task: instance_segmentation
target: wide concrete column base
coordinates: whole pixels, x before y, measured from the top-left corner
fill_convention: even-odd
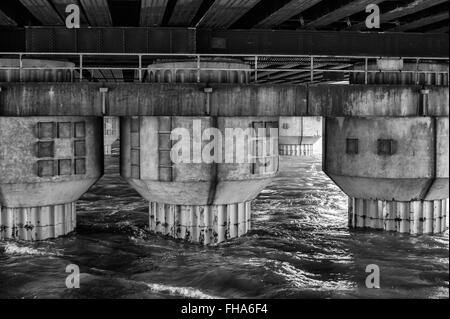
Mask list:
[[[279,145],[279,154],[282,156],[294,156],[298,157],[303,156],[312,156],[313,154],[312,147],[309,145],[291,145],[286,144],[282,145]]]
[[[0,207],[0,239],[36,241],[55,238],[66,235],[74,231],[76,224],[76,207],[75,202],[72,203],[40,207],[24,208],[16,208]]]
[[[427,234],[440,234],[444,232],[448,229],[449,221],[449,199],[430,201],[424,201],[402,202],[371,200],[349,198],[349,226],[352,228],[361,228],[376,229],[414,235]]]
[[[194,243],[198,243],[206,245],[211,245],[218,244],[227,240],[245,235],[251,228],[251,202],[225,205],[196,206],[172,205],[150,202],[150,230],[156,233],[164,235]]]

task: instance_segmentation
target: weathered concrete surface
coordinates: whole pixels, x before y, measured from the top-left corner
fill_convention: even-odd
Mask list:
[[[0,206],[13,207],[34,207],[70,203],[75,201],[95,183],[103,174],[103,166],[102,155],[103,151],[102,124],[101,118],[72,117],[36,117],[32,118],[22,117],[0,117]],[[67,138],[59,138],[55,131],[52,138],[39,138],[38,123],[54,123],[54,130],[56,131],[59,123],[70,123],[71,129]],[[54,161],[54,176],[38,176],[38,161]],[[49,142],[54,143],[54,156],[45,156],[39,155],[38,142]],[[75,174],[75,158],[83,158],[85,162],[85,174]],[[58,160],[71,160],[70,171],[58,174]],[[84,123],[85,133],[83,138],[73,136],[75,123]],[[76,154],[75,145],[76,141],[83,141],[85,148],[85,155]]]
[[[104,154],[107,155],[112,155],[112,144],[120,138],[120,129],[119,131],[120,119],[117,117],[104,117]]]
[[[433,201],[397,202],[393,201],[382,201],[350,198],[349,203],[349,225],[353,228],[362,228],[375,229],[414,235],[429,234],[440,234],[444,232],[448,229],[448,207],[449,201],[448,199]]]
[[[436,177],[433,183],[427,193],[426,200],[432,200],[435,198],[448,198],[449,194],[449,117],[441,117],[435,119],[436,143],[436,164],[435,173]]]
[[[24,69],[20,70],[16,69],[6,69],[0,70],[0,82],[35,82],[39,81],[46,82],[71,82],[73,77],[73,71],[75,67],[74,63],[59,61],[46,60],[28,59],[22,59],[22,68],[53,68],[51,69]],[[20,66],[20,59],[0,59],[0,67],[10,68],[8,67],[19,68]]]
[[[414,116],[418,115],[421,98],[420,92],[423,87],[417,86],[383,85],[318,85],[309,86],[308,115],[320,115],[328,117],[351,116],[369,116],[373,117],[382,116],[405,117]],[[449,91],[448,87],[440,86],[429,86],[429,116],[449,116]]]
[[[244,130],[250,127],[253,122],[278,122],[278,118],[253,118],[249,117],[233,118],[217,118],[217,124],[213,124],[213,117],[141,117],[134,119],[136,123],[132,124],[133,118],[126,117],[121,119],[121,175],[146,199],[151,202],[175,205],[224,205],[251,201],[269,184],[278,171],[278,142],[274,140],[275,145],[270,145],[270,161],[263,171],[253,172],[253,163],[225,163],[226,151],[230,149],[230,145],[226,146],[225,128],[240,128]],[[221,151],[222,159],[220,163],[206,163],[200,158],[201,163],[173,163],[169,156],[172,143],[169,138],[171,129],[184,128],[190,132],[191,156],[195,151],[193,141],[198,140],[202,152],[211,141],[199,141],[200,137],[194,136],[193,121],[201,121],[201,132],[214,126],[224,135]],[[231,155],[234,159],[238,158],[238,154],[246,154],[251,153],[250,144],[244,144],[242,149],[235,143],[235,153]]]
[[[377,60],[376,63],[373,61],[369,61],[367,69],[370,71],[386,71],[384,72],[369,72],[367,75],[367,83],[370,84],[417,85],[443,85],[448,86],[449,82],[449,65],[444,63],[440,64],[435,62],[431,63],[422,62],[416,63],[409,62],[402,59],[383,58]],[[350,83],[355,84],[366,84],[365,72],[359,72],[357,73],[352,73],[350,77]],[[365,63],[355,64],[354,70],[365,71]],[[416,71],[422,72],[422,71],[427,73],[416,73]]]
[[[160,234],[195,243],[199,243],[207,245],[219,244],[227,240],[245,235],[251,228],[251,202],[245,202],[240,204],[221,205],[213,206],[201,206],[171,205],[154,203],[150,203],[150,230]]]
[[[448,198],[448,168],[444,168],[444,162],[448,163],[448,143],[444,142],[445,137],[448,141],[448,118],[435,119],[423,117],[409,118],[346,118],[326,119],[326,140],[324,170],[343,190],[349,197],[375,200],[396,201],[437,200]],[[393,139],[395,151],[392,155],[379,155],[378,150],[378,143],[379,139]],[[358,150],[356,155],[347,153],[347,139],[358,139]],[[436,137],[438,131],[441,142],[437,142]]]
[[[106,116],[207,116],[207,95],[210,95],[210,115],[226,117],[247,116],[322,116],[331,117],[354,116],[391,116],[402,117],[417,116],[421,102],[421,86],[365,85],[281,85],[193,84],[171,83],[125,84],[93,83],[0,83],[0,116],[34,116],[65,115],[102,116],[102,94],[99,89],[103,87],[110,89],[106,94]],[[449,116],[449,89],[445,86],[429,86],[428,103],[428,116]],[[204,93],[205,87],[212,87],[212,93]]]
[[[323,125],[321,117],[280,117],[279,132],[279,143],[280,155],[289,156],[309,156],[322,154],[322,137]]]
[[[152,64],[148,66],[148,73],[147,82],[154,83],[209,83],[248,84],[251,73],[251,69],[249,65],[238,60],[221,58],[211,58],[206,61],[200,61],[199,66],[197,61],[190,60],[184,61],[177,61]],[[197,70],[200,65],[201,71]]]
[[[26,208],[14,208],[0,207],[0,239],[37,240],[43,240],[57,237],[71,233],[76,228],[76,205],[73,201],[72,203],[57,205],[40,207]]]
[[[93,117],[58,116],[8,117],[0,115],[0,239],[41,240],[65,235],[73,231],[75,227],[76,206],[75,201],[97,181],[103,173],[103,161],[102,152],[103,140],[102,119]],[[22,67],[49,67],[62,69],[42,70],[0,70],[0,81],[11,83],[16,81],[27,82],[71,82],[74,64],[60,61],[34,60],[23,59]],[[46,98],[55,103],[54,91],[50,88],[37,102],[37,107],[45,109]],[[18,59],[0,59],[0,67],[18,67],[20,63]],[[22,99],[27,100],[26,92],[23,91]],[[67,95],[58,95],[58,98],[67,98]],[[14,107],[18,110],[21,102]],[[60,106],[62,102],[58,101],[56,105]]]

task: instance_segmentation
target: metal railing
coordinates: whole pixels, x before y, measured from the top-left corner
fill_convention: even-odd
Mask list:
[[[353,56],[305,55],[279,55],[223,54],[200,54],[120,53],[75,53],[45,52],[0,52],[0,57],[19,60],[19,66],[0,66],[0,70],[70,70],[74,79],[81,82],[101,78],[94,76],[96,72],[108,71],[112,72],[119,71],[133,71],[133,81],[143,82],[150,65],[156,61],[171,62],[180,61],[195,61],[197,66],[183,69],[197,71],[199,83],[201,71],[245,71],[251,74],[250,81],[256,83],[282,83],[286,82],[301,83],[307,82],[311,83],[324,81],[324,73],[335,74],[343,74],[342,80],[352,74],[364,74],[364,82],[367,84],[370,73],[390,73],[394,72],[415,74],[417,80],[420,74],[443,74],[449,76],[448,66],[446,71],[434,71],[420,70],[420,63],[430,61],[447,64],[450,58],[404,57]],[[384,70],[370,69],[370,65],[383,58],[394,59],[401,59],[405,62],[417,64],[416,70]],[[41,58],[56,60],[62,60],[73,63],[74,67],[27,67],[23,65],[23,60]],[[211,61],[211,59],[231,59],[235,62],[242,62],[248,65],[248,68],[210,68],[202,66],[202,62]],[[167,68],[150,67],[154,70],[167,70]],[[353,68],[360,65],[360,69]],[[291,72],[292,78],[288,77]],[[108,80],[106,76],[101,76]]]

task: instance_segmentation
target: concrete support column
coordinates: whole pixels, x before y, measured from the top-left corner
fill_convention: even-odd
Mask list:
[[[449,227],[448,220],[448,209],[449,201],[448,199],[432,201],[424,201],[404,202],[382,201],[351,198],[349,202],[349,226],[352,228],[360,228],[375,229],[414,235],[431,234],[440,234],[446,231]]]
[[[204,117],[170,116],[121,117],[121,175],[145,198],[150,202],[150,230],[156,233],[191,242],[209,245],[221,243],[227,240],[245,235],[250,229],[250,203],[271,181],[278,173],[278,117],[223,117],[210,115],[211,102],[208,95],[214,88],[204,89],[206,103],[193,106],[205,112]],[[234,61],[212,60],[199,63],[191,61],[162,63],[149,66],[149,74],[148,81],[160,83],[236,83],[247,85],[250,71],[248,65]],[[286,152],[294,152],[293,148],[287,148]],[[199,66],[204,70],[195,69]]]
[[[96,118],[74,117],[0,117],[0,235],[0,239],[31,240],[41,240],[53,238],[68,234],[75,229],[75,203],[103,174],[102,141],[102,120]]]
[[[300,144],[293,145],[289,144],[290,145],[280,145],[279,148],[279,154],[282,156],[292,156],[299,157],[308,156],[312,156],[314,155],[313,150],[313,145],[309,145],[304,144],[300,145]]]
[[[205,205],[193,206],[163,204],[151,202],[150,205],[150,221],[149,219],[150,230],[158,234],[164,235],[194,243],[198,243],[208,245],[218,244],[227,240],[243,236],[252,229],[250,225],[251,213],[251,202],[225,205],[217,205],[209,206]]]
[[[19,113],[0,117],[0,239],[17,240],[44,240],[69,234],[76,228],[76,202],[103,174],[103,140],[102,119],[94,117],[71,116],[25,117]],[[22,67],[45,67],[53,69],[0,70],[0,81],[23,82],[72,82],[74,64],[67,62],[23,59]],[[0,67],[17,67],[21,64],[19,60],[9,59],[0,59]],[[22,109],[19,104],[17,110]]]
[[[73,232],[76,226],[76,206],[74,202],[73,203],[40,207],[22,208],[14,208],[0,207],[0,239],[27,240],[41,240],[55,238]]]
[[[112,145],[119,137],[119,131],[120,133],[119,124],[120,122],[118,117],[104,117],[104,154],[107,155],[112,155]]]
[[[428,117],[427,106],[430,102],[426,99],[409,100],[411,110],[415,110],[415,116],[396,118],[390,116],[389,112],[381,113],[376,117],[355,117],[327,118],[325,124],[325,153],[323,166],[326,173],[350,198],[349,209],[349,223],[351,227],[379,229],[407,234],[440,234],[448,228],[449,160],[449,116]],[[383,70],[387,73],[370,73],[365,79],[363,73],[351,75],[351,84],[363,84],[363,80],[370,84],[387,84],[398,85],[402,84],[441,85],[448,83],[448,78],[437,79],[432,77],[418,77],[412,72],[400,72],[414,70],[434,72],[448,71],[448,65],[443,64],[423,63],[417,64],[405,63],[400,59],[379,59],[376,64],[369,65],[369,70]],[[361,70],[362,65],[356,65],[355,69]],[[428,90],[422,89],[423,95]]]

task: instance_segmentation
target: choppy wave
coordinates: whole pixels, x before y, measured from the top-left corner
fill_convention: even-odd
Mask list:
[[[56,252],[50,252],[44,249],[34,248],[29,247],[25,246],[19,246],[18,244],[14,243],[7,243],[4,247],[4,253],[8,255],[24,255],[45,256],[59,256],[60,254]]]
[[[347,226],[347,198],[321,170],[320,158],[281,158],[281,175],[252,202],[252,231],[244,238],[231,241],[215,247],[193,245],[153,234],[148,231],[148,203],[126,184],[117,174],[108,174],[93,187],[77,204],[77,230],[75,234],[55,240],[37,243],[13,242],[0,243],[0,298],[53,298],[57,297],[92,298],[155,298],[215,299],[229,298],[448,298],[449,280],[448,232],[441,236],[429,236],[411,237],[377,231],[350,231]],[[81,290],[73,291],[68,296],[66,289],[55,288],[53,283],[66,276],[65,270],[68,263],[79,265],[84,275]],[[382,273],[382,288],[376,291],[365,289],[366,267],[369,263],[378,265]],[[115,171],[119,160],[115,159]]]
[[[159,284],[145,284],[150,288],[152,292],[159,293],[168,294],[175,297],[181,297],[193,299],[222,299],[222,298],[210,295],[196,289],[188,287],[176,287],[167,285]]]

